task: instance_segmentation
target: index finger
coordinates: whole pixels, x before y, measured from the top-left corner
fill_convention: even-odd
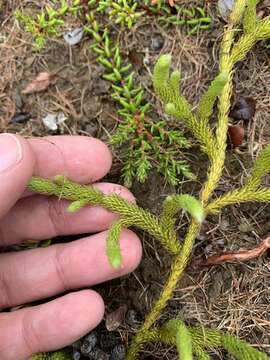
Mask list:
[[[34,175],[46,178],[53,178],[57,175],[61,174],[76,182],[87,184],[95,181],[103,177],[110,169],[112,162],[111,154],[107,146],[101,141],[94,138],[83,136],[48,136],[50,137],[28,139],[28,141],[34,153],[36,160],[36,164],[34,170]]]

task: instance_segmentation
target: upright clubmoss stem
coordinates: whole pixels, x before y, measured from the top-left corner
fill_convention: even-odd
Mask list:
[[[228,74],[228,80],[223,89],[219,98],[218,107],[219,111],[218,116],[218,120],[216,132],[216,137],[217,147],[215,155],[211,163],[208,178],[204,186],[201,197],[202,202],[206,204],[217,186],[221,176],[225,160],[227,141],[228,117],[230,106],[230,101],[232,90],[232,79],[233,63],[231,53],[235,32],[237,31],[236,26],[240,21],[247,0],[237,0],[230,17],[230,22],[225,31],[221,45],[220,54],[220,73],[224,73]]]
[[[179,253],[175,258],[172,264],[171,268],[171,272],[169,277],[159,298],[150,312],[141,328],[137,334],[134,338],[129,348],[127,353],[126,360],[133,360],[137,358],[137,355],[140,350],[141,346],[145,343],[145,339],[148,338],[148,331],[157,319],[166,305],[168,301],[172,296],[172,294],[187,264],[190,254],[191,254],[196,237],[200,230],[200,225],[193,220],[190,225],[185,239],[184,244]]]
[[[234,27],[240,18],[240,11],[243,7],[245,0],[238,0],[235,5],[234,10],[231,15],[231,21],[224,35],[221,47],[221,52],[220,73],[225,72],[229,74],[229,78],[221,93],[219,100],[219,118],[216,132],[217,150],[216,155],[212,160],[208,177],[201,196],[203,203],[207,203],[218,183],[220,179],[224,165],[225,157],[229,110],[232,85],[232,71],[233,65],[230,53],[234,37]],[[179,253],[175,258],[172,265],[170,275],[159,298],[150,312],[141,328],[135,337],[128,351],[126,360],[135,360],[148,331],[157,319],[171,297],[174,290],[186,266],[196,238],[200,230],[200,226],[192,221],[188,229],[184,244]]]

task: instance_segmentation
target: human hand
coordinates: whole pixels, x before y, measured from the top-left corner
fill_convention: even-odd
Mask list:
[[[20,252],[0,253],[0,308],[6,308],[53,296],[66,290],[84,288],[125,274],[134,270],[140,261],[142,251],[140,241],[133,232],[126,230],[122,232],[120,242],[123,264],[121,269],[114,269],[109,265],[106,255],[106,229],[117,216],[99,207],[87,207],[72,215],[66,211],[68,202],[57,198],[30,194],[25,190],[28,182],[33,175],[49,178],[62,174],[75,181],[86,184],[94,182],[101,178],[109,171],[111,164],[111,156],[109,150],[101,141],[91,138],[75,136],[59,136],[26,140],[18,136],[7,134],[0,134],[0,246],[10,245],[31,239],[40,240],[62,235],[89,233],[98,233],[67,244],[56,244],[46,248],[39,248]],[[41,305],[23,308],[12,312],[0,312],[0,360],[26,360],[34,353],[53,350],[64,347],[81,337],[92,329],[103,319],[104,305],[102,298],[94,291],[88,289],[70,293]],[[105,193],[117,192],[121,196],[130,201],[135,201],[130,192],[122,186],[106,183],[95,183],[96,187]]]

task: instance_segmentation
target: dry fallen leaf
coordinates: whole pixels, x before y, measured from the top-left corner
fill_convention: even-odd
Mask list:
[[[111,313],[107,315],[105,323],[108,331],[114,331],[119,328],[119,326],[123,324],[124,323],[125,315],[127,308],[124,304],[122,307],[121,305],[118,309]]]
[[[47,114],[43,119],[42,117],[42,121],[46,128],[47,128],[52,131],[56,131],[58,129],[58,125],[62,124],[63,123],[67,120],[67,118],[63,112],[59,112],[61,113],[53,114]]]
[[[128,55],[129,60],[133,65],[142,66],[143,64],[143,54],[139,52],[138,52],[135,50],[131,50]]]
[[[36,78],[27,85],[21,92],[23,94],[29,94],[39,92],[41,92],[47,89],[54,79],[55,77],[55,75],[47,72],[42,72],[38,74]]]
[[[248,250],[236,252],[225,253],[221,255],[216,255],[208,257],[208,259],[204,262],[199,265],[206,266],[210,266],[217,265],[229,262],[231,263],[248,261],[248,260],[256,258],[262,255],[269,249],[270,249],[270,237],[268,237],[262,241],[259,245],[252,249]]]

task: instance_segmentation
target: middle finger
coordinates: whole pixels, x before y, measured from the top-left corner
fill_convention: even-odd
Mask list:
[[[47,248],[41,248],[20,252],[0,254],[0,308],[8,307],[48,297],[70,289],[76,289],[100,283],[128,273],[134,270],[137,266],[141,258],[142,250],[141,244],[137,236],[131,231],[127,230],[123,230],[120,237],[120,248],[123,259],[121,268],[117,269],[112,268],[108,261],[106,253],[106,242],[107,232],[103,232],[70,243],[53,245]]]

